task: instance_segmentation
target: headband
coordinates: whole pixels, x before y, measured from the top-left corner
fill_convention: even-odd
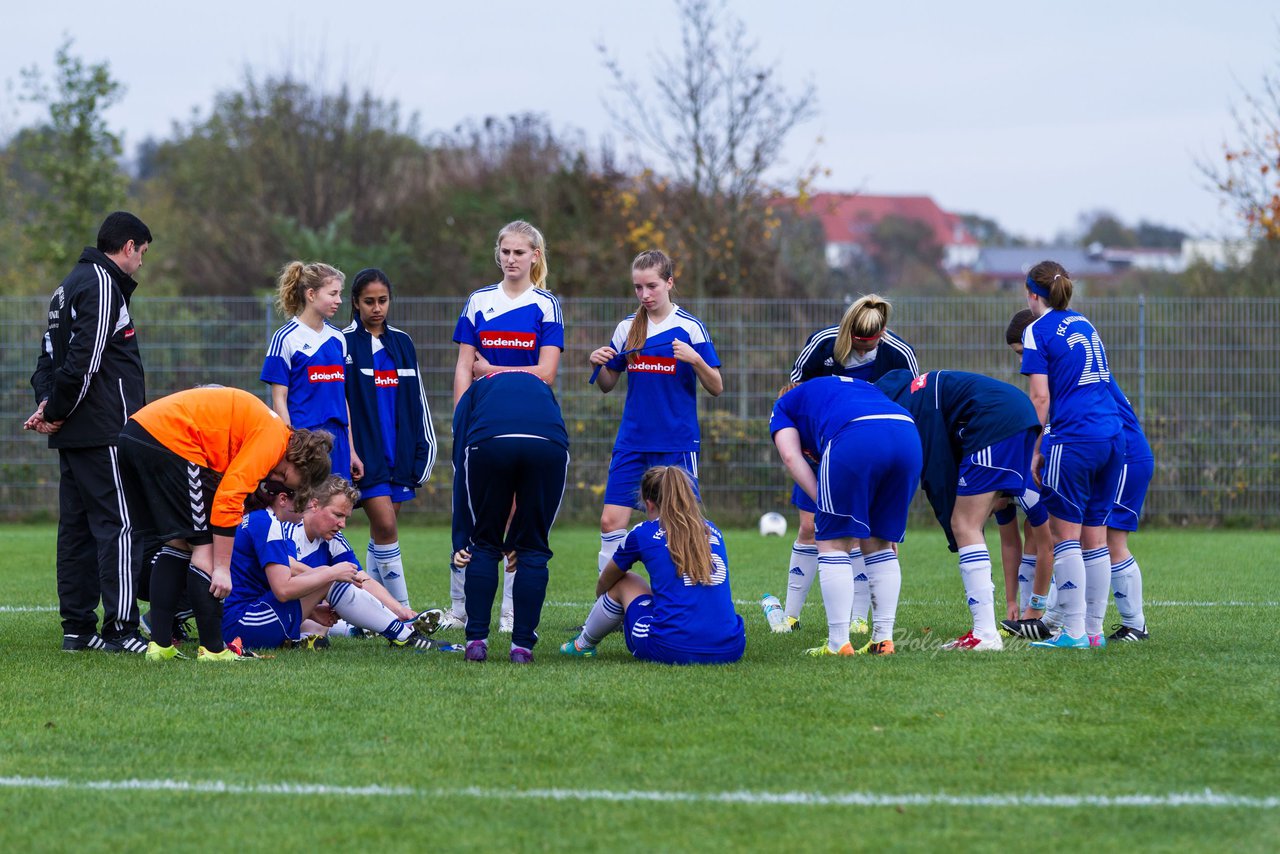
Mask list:
[[[1049,290],[1037,282],[1029,275],[1025,281],[1026,287],[1029,291],[1046,300],[1050,298]]]

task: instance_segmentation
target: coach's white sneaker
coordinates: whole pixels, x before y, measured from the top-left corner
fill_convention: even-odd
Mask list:
[[[512,611],[503,611],[500,616],[498,632],[503,633],[512,633],[514,624],[514,615]]]
[[[437,631],[451,629],[464,629],[466,624],[466,619],[465,615],[459,615],[450,608],[444,611],[440,617]]]
[[[971,631],[964,635],[943,645],[942,650],[998,651],[1003,649],[1003,642],[998,635],[988,638],[977,635]]]

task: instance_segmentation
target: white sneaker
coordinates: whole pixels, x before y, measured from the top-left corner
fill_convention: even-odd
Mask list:
[[[466,622],[466,616],[457,614],[451,608],[444,611],[439,620],[437,631],[449,629],[460,629],[465,628]]]
[[[977,635],[971,631],[962,636],[942,645],[942,650],[998,651],[1003,649],[1003,640],[997,635],[990,638]]]
[[[514,624],[514,614],[510,611],[505,611],[500,614],[499,629],[499,633],[512,633]]]

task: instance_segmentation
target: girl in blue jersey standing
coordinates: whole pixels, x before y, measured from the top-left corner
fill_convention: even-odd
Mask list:
[[[611,392],[624,372],[628,376],[625,404],[610,463],[601,519],[601,546],[597,567],[602,574],[626,536],[632,509],[642,508],[640,489],[643,472],[656,465],[676,465],[691,475],[696,492],[697,459],[700,443],[696,392],[698,383],[714,397],[723,392],[720,361],[707,330],[700,320],[671,301],[675,270],[671,259],[658,249],[639,253],[632,263],[632,278],[640,309],[619,323],[609,344],[594,351],[589,358],[600,369],[596,385],[604,393]]]
[[[502,281],[471,293],[455,328],[453,339],[459,346],[453,385],[453,400],[456,404],[475,380],[488,374],[514,370],[532,372],[546,383],[554,385],[564,344],[563,316],[558,298],[545,288],[548,270],[546,241],[539,230],[525,221],[512,221],[499,231],[493,257],[503,273]],[[465,623],[464,571],[451,564],[451,608],[446,613],[443,628],[459,627]],[[503,603],[499,623],[500,631],[511,632],[513,623],[512,582],[509,572],[504,581]]]
[[[707,664],[736,662],[746,649],[743,619],[734,610],[724,538],[720,531],[702,516],[691,478],[684,469],[676,466],[658,466],[645,471],[639,487],[648,519],[632,529],[600,575],[596,590],[597,599],[578,637],[561,646],[563,655],[593,657],[601,640],[625,622],[624,639],[634,658],[670,664]],[[637,562],[643,563],[650,578],[649,584],[628,570]]]
[[[824,376],[847,376],[873,383],[891,370],[907,369],[913,377],[920,373],[914,350],[907,342],[887,327],[893,309],[890,302],[876,294],[867,294],[853,302],[843,315],[839,324],[816,331],[807,340],[794,365],[789,381],[797,383]],[[787,618],[780,629],[786,631],[795,629],[817,571],[818,553],[815,543],[814,517],[817,507],[798,485],[793,488],[792,503],[798,509],[799,525],[789,564],[785,613]],[[870,594],[861,552],[855,548],[853,554],[855,588],[852,622],[855,633],[866,633]],[[811,461],[816,474],[817,462]]]
[[[360,479],[363,474],[363,464],[353,448],[345,387],[346,342],[341,332],[329,322],[341,305],[344,274],[329,264],[294,261],[282,269],[277,284],[277,308],[289,320],[272,336],[260,377],[271,389],[271,407],[289,427],[325,431],[335,438],[331,457],[333,473],[348,479]]]
[[[360,499],[370,523],[370,538],[367,548],[367,571],[406,607],[409,601],[398,537],[398,517],[402,504],[415,496],[415,490],[428,480],[435,460],[436,440],[413,341],[407,334],[387,323],[392,287],[384,272],[369,267],[356,274],[352,287],[353,322],[343,330],[350,364],[346,379],[346,395],[351,416],[353,445],[365,466]]]
[[[1054,576],[1063,626],[1053,638],[1032,645],[1050,648],[1086,648],[1103,645],[1102,618],[1096,603],[1101,600],[1103,612],[1110,588],[1110,565],[1106,528],[1123,469],[1125,445],[1105,348],[1097,331],[1085,316],[1069,308],[1074,286],[1066,270],[1054,261],[1044,261],[1031,268],[1026,279],[1028,309],[1036,316],[1023,334],[1022,373],[1029,376],[1030,396],[1042,425],[1048,425],[1037,446],[1032,465],[1043,486],[1051,539],[1054,543]]]

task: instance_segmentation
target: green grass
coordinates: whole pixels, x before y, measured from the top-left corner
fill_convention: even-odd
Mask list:
[[[0,777],[73,781],[176,781],[246,787],[232,792],[0,785],[0,850],[122,850],[149,846],[299,851],[323,847],[474,850],[983,849],[1012,846],[1156,850],[1271,849],[1280,827],[1280,793],[1275,562],[1280,533],[1155,530],[1132,538],[1144,575],[1153,641],[1092,652],[1043,652],[1012,647],[997,655],[937,653],[935,645],[969,626],[954,563],[935,529],[914,531],[903,550],[904,578],[898,633],[914,640],[889,659],[809,660],[798,653],[826,637],[817,589],[798,635],[772,636],[754,603],[739,605],[749,627],[746,659],[728,667],[670,668],[633,662],[617,636],[606,639],[596,660],[563,660],[554,649],[584,617],[594,583],[597,536],[586,528],[556,530],[551,584],[534,667],[508,665],[505,636],[495,636],[491,662],[473,666],[456,655],[395,653],[379,641],[339,640],[328,653],[282,653],[272,660],[209,668],[188,661],[150,667],[138,658],[61,654],[57,612],[12,609],[55,604],[52,526],[6,527],[0,569],[0,665]],[[1166,796],[1205,792],[1270,800],[1271,806],[1069,806],[725,802],[720,793],[847,795]],[[732,585],[739,601],[784,591],[789,540],[728,531]],[[421,606],[446,602],[447,576],[424,558],[447,554],[446,531],[414,528],[402,533],[411,590]],[[274,794],[258,788],[269,784],[404,787],[395,793]],[[601,799],[599,792],[686,795],[688,800]]]

